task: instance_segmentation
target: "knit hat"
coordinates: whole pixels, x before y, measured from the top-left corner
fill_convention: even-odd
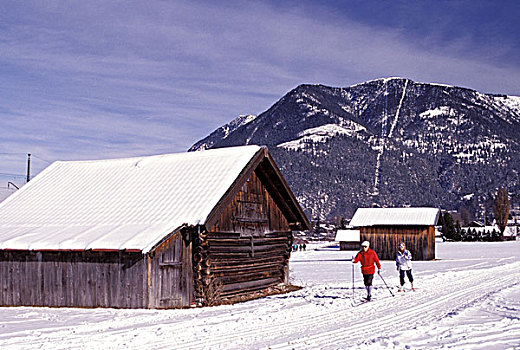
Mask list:
[[[360,245],[363,246],[369,247],[370,243],[368,241],[365,241]]]

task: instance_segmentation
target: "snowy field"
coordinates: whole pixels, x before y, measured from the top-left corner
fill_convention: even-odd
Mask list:
[[[387,283],[394,288],[394,298],[378,276],[374,280],[373,302],[364,304],[359,303],[364,294],[358,263],[355,267],[353,300],[351,258],[354,252],[342,252],[331,249],[308,250],[294,253],[291,258],[291,283],[303,286],[303,290],[229,306],[173,310],[72,309],[13,307],[0,309],[0,349],[286,349],[507,349],[520,349],[520,241],[493,243],[437,243],[437,261],[414,262],[414,273],[418,290],[399,293],[395,290],[399,280],[393,261],[384,261],[382,274]]]

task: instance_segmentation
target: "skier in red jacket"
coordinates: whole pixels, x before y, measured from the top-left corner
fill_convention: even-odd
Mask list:
[[[374,264],[376,265],[380,273],[381,269],[381,265],[378,258],[377,253],[373,250],[369,248],[369,242],[365,240],[362,244],[362,250],[359,252],[357,254],[353,261],[353,263],[361,262],[361,271],[363,275],[364,283],[365,287],[367,291],[367,297],[365,298],[367,301],[371,301],[371,294],[373,277],[375,272]]]

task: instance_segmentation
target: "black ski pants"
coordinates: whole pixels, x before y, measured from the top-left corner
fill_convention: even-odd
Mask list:
[[[411,282],[409,283],[413,283],[413,281],[412,270],[399,270],[400,283],[402,287],[405,283],[405,272],[408,279]]]
[[[363,274],[364,284],[364,285],[368,287],[368,286],[372,286],[373,276],[375,275],[371,274]]]

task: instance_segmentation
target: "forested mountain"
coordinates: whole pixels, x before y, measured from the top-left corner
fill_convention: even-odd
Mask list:
[[[520,97],[481,93],[470,89],[437,84],[419,83],[403,78],[384,78],[344,88],[331,87],[320,85],[300,85],[288,93],[265,112],[257,116],[241,116],[211,134],[191,147],[190,151],[219,147],[250,144],[267,145],[305,211],[312,218],[351,217],[357,207],[377,206],[433,206],[448,209],[466,209],[477,219],[483,219],[485,208],[491,214],[492,199],[499,187],[505,187],[513,195],[512,202],[518,201],[520,193]]]

